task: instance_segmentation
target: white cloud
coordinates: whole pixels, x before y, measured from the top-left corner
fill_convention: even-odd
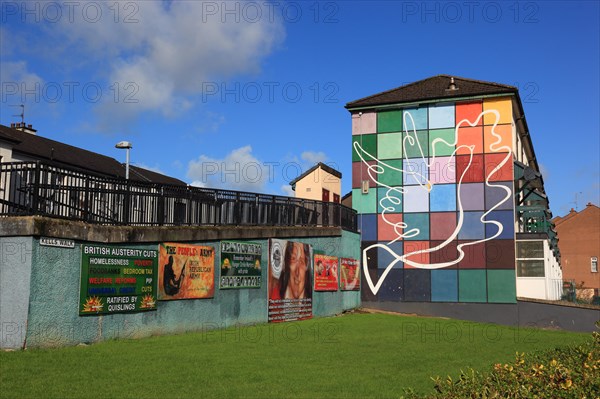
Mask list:
[[[247,145],[233,150],[222,159],[211,158],[203,154],[196,160],[189,161],[187,176],[194,181],[193,185],[198,185],[202,187],[206,187],[228,189],[242,191],[260,192],[264,190],[267,182],[270,181],[270,170],[268,166],[253,155],[251,146]]]
[[[326,161],[328,157],[327,156],[324,152],[306,151],[301,154],[301,159],[311,164],[311,166],[320,162],[324,162]]]
[[[195,180],[191,184],[190,182],[190,186],[202,188],[207,186],[206,185],[204,182]]]
[[[288,183],[287,185],[282,185],[281,187],[281,191],[283,194],[283,195],[291,197],[295,197],[295,192]]]
[[[43,82],[43,79],[35,73],[29,71],[27,63],[24,61],[8,62],[10,61],[0,61],[0,69],[1,73],[0,77],[3,91],[10,90],[9,94],[5,92],[3,96],[9,103],[14,99],[10,98],[13,96],[17,99],[19,103],[21,102],[22,92],[27,92],[40,93],[40,88],[36,89],[36,85],[40,86]],[[15,95],[11,94],[13,87],[19,91]]]
[[[238,75],[259,73],[262,62],[284,38],[285,32],[281,18],[270,16],[266,5],[255,3],[263,12],[259,19],[247,9],[244,2],[162,1],[114,2],[79,1],[71,14],[65,5],[62,18],[56,23],[30,27],[29,37],[33,40],[33,27],[45,34],[44,46],[40,46],[38,55],[61,62],[66,71],[87,71],[86,80],[99,80],[111,95],[102,96],[102,101],[94,105],[98,119],[103,127],[123,125],[134,121],[143,112],[157,112],[168,117],[176,116],[190,109],[194,103],[194,98],[202,93],[208,83],[229,79]],[[52,52],[43,52],[44,48],[53,48]]]

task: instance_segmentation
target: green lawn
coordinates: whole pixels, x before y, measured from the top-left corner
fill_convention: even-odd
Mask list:
[[[460,369],[474,368],[484,370],[494,363],[512,361],[516,351],[525,352],[581,343],[591,335],[557,331],[523,329],[443,319],[408,317],[385,314],[353,314],[340,317],[193,333],[136,340],[111,341],[88,346],[46,350],[31,350],[0,353],[0,398],[126,398],[299,397],[313,398],[328,397],[399,397],[408,386],[422,393],[432,392],[431,376],[459,375]]]

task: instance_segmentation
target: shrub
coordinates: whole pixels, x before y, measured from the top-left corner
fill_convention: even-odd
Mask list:
[[[453,379],[449,376],[444,379],[439,377],[433,378],[436,393],[425,397],[433,399],[470,398],[474,399],[503,398],[546,398],[550,399],[567,398],[600,399],[600,332],[593,332],[591,340],[583,345],[556,349],[540,353],[527,355],[518,352],[513,363],[495,364],[490,372],[482,373],[471,369],[466,372],[461,372],[460,377]],[[413,399],[419,397],[408,391],[406,399]],[[600,320],[595,324],[600,330]]]

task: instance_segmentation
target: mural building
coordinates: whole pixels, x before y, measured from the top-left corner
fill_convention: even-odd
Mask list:
[[[516,240],[526,238],[550,242],[549,231],[531,231],[530,208],[548,211],[548,201],[534,201],[533,193],[544,199],[543,184],[529,138],[517,89],[510,86],[440,75],[346,104],[352,116],[352,205],[358,212],[362,240],[363,300],[384,301],[515,303],[517,296]],[[529,180],[519,179],[527,169]],[[558,295],[560,285],[558,281],[553,285]],[[547,285],[549,275],[541,277]]]

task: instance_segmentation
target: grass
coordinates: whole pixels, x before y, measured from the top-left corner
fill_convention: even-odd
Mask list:
[[[589,339],[589,335],[560,331],[524,329],[435,318],[408,317],[385,314],[353,314],[340,317],[246,327],[143,339],[104,342],[88,346],[0,353],[0,398],[77,398],[100,397],[104,398],[289,397],[319,398],[324,397],[400,397],[404,388],[412,388],[419,393],[431,393],[433,388],[432,376],[458,375],[469,367],[482,370],[496,363],[512,361],[516,351],[528,352],[581,343]]]

